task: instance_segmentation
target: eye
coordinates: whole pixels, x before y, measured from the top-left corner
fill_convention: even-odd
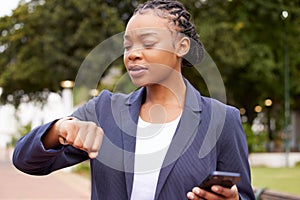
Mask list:
[[[123,51],[127,51],[130,50],[131,46],[129,45],[124,45],[123,49],[125,50]]]
[[[127,42],[129,41],[125,42],[124,41],[123,47],[124,51],[126,51],[130,50],[130,49],[132,46],[131,42]]]
[[[143,46],[146,48],[150,48],[154,46],[156,44],[152,42],[146,42],[148,43],[144,43]]]
[[[145,37],[147,38],[142,38],[142,44],[144,48],[151,48],[156,45],[157,42],[158,44],[158,40],[156,38],[150,37]]]

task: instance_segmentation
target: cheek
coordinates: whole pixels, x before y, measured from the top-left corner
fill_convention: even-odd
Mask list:
[[[123,62],[127,70],[128,61],[128,58],[124,52],[123,58]]]
[[[174,58],[174,54],[168,50],[162,49],[154,49],[152,50],[147,51],[143,54],[146,56],[144,57],[148,59],[149,62],[150,60],[154,63],[159,63],[163,64],[163,63],[167,64],[168,63]]]
[[[161,64],[169,67],[174,68],[176,64],[176,56],[173,52],[165,51],[159,51],[158,53],[154,54],[152,58],[153,58],[152,60],[153,62]]]

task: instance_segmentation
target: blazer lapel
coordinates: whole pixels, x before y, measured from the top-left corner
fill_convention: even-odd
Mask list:
[[[133,184],[134,168],[135,150],[136,140],[137,124],[140,110],[140,106],[142,101],[142,91],[144,90],[139,90],[139,91],[130,96],[129,97],[125,103],[125,108],[123,108],[120,112],[121,121],[121,125],[123,144],[124,165],[127,194],[128,198],[132,197],[131,196],[132,188]],[[133,101],[137,101],[135,102],[133,104]]]
[[[156,190],[155,199],[157,199],[166,181],[168,176],[175,164],[177,160],[188,148],[193,141],[197,133],[200,122],[200,115],[201,109],[200,98],[200,94],[191,86],[189,82],[185,80],[187,87],[185,105],[183,113],[180,121],[165,158],[163,163],[163,167],[161,170]],[[125,101],[125,108],[121,109],[119,114],[121,123],[120,124],[122,132],[123,145],[124,165],[126,185],[128,198],[130,198],[132,190],[133,183],[135,150],[137,125],[139,114],[144,92],[144,89],[141,89],[128,96],[130,97],[123,102],[123,106]]]
[[[186,151],[193,141],[198,131],[198,128],[201,120],[200,115],[201,110],[200,99],[200,94],[195,90],[193,88],[188,82],[186,82],[187,86],[185,105],[180,122],[177,129],[167,153],[160,173],[156,190],[155,199],[157,199],[166,181],[168,176],[172,170],[176,162],[181,155]]]

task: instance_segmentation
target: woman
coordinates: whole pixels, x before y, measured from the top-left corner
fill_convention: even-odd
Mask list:
[[[200,61],[203,53],[201,43],[193,25],[190,21],[190,16],[180,2],[165,0],[153,0],[138,6],[127,25],[124,37],[124,63],[133,83],[141,88],[128,95],[122,94],[114,94],[105,90],[101,92],[99,96],[93,99],[75,111],[71,117],[66,117],[38,127],[19,140],[14,152],[13,161],[17,168],[27,173],[38,175],[48,174],[56,170],[79,163],[90,158],[92,186],[92,199],[173,199],[254,199],[250,181],[250,172],[247,157],[247,145],[239,117],[239,110],[209,98],[204,97],[181,75],[181,67],[185,65],[189,66]],[[216,185],[211,188],[212,193],[196,187],[214,170],[237,172],[241,174],[241,181],[230,189]],[[198,154],[203,146],[208,147],[206,154]]]

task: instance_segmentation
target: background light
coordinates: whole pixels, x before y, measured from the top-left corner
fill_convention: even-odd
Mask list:
[[[282,16],[285,20],[287,18],[289,14],[288,11],[282,11]]]
[[[60,86],[63,88],[73,88],[74,86],[74,81],[69,80],[65,80],[65,81],[60,82]]]
[[[265,106],[269,107],[272,106],[272,100],[270,99],[266,99],[264,103],[265,105]]]

